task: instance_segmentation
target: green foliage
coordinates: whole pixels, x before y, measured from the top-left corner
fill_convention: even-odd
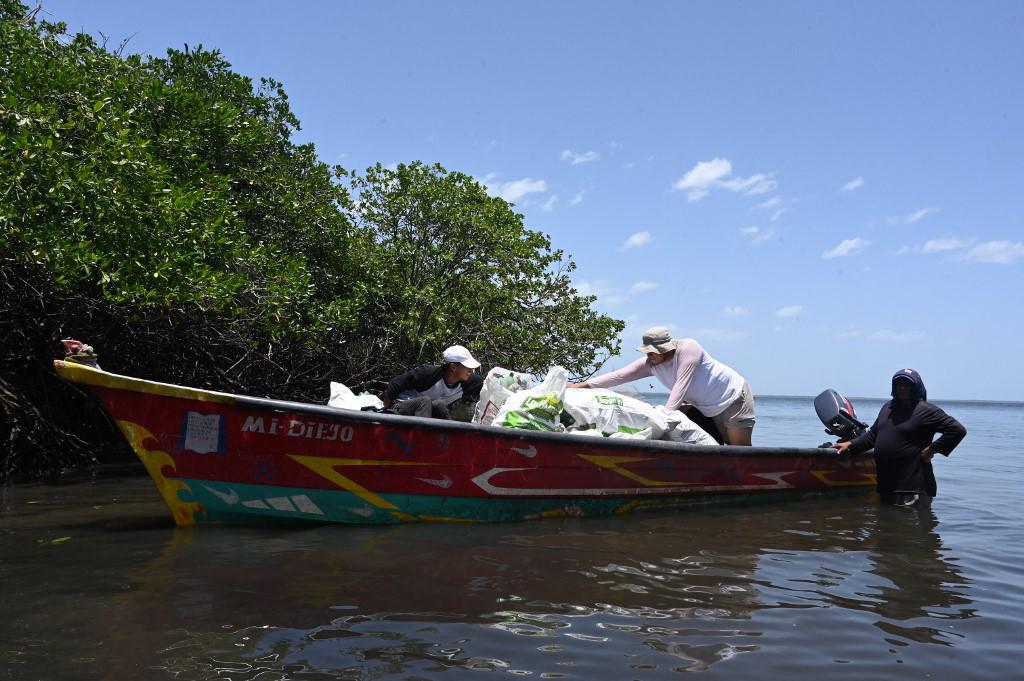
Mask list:
[[[299,126],[280,83],[240,76],[217,51],[184,48],[157,59],[113,52],[86,35],[68,36],[64,24],[43,21],[17,0],[0,0],[0,309],[0,411],[12,428],[0,477],[28,462],[34,450],[68,451],[81,444],[54,413],[78,414],[48,366],[60,337],[74,334],[97,346],[107,369],[202,387],[319,401],[329,378],[367,386],[420,362],[437,361],[444,346],[457,342],[468,346],[487,364],[540,373],[556,363],[583,377],[593,372],[608,352],[617,352],[622,323],[591,310],[594,298],[578,295],[568,278],[575,265],[542,234],[528,229],[506,201],[489,196],[470,176],[417,162],[387,170],[379,165],[357,174],[321,163],[314,147],[291,141]],[[97,415],[95,433],[107,422]]]
[[[316,305],[346,297],[345,283],[353,278],[347,253],[349,225],[340,207],[348,201],[346,192],[310,146],[295,146],[289,138],[298,125],[278,84],[265,80],[257,91],[216,52],[201,50],[169,51],[166,59],[121,58],[82,35],[66,39],[63,25],[22,19],[16,3],[4,2],[0,42],[0,182],[0,244],[7,251],[50,268],[60,285],[93,291],[107,300],[135,305],[213,310],[253,322],[276,335],[347,323],[352,317],[354,305]]]
[[[391,170],[378,165],[351,179],[352,191],[358,195],[352,221],[373,234],[377,247],[372,269],[376,293],[363,316],[378,333],[365,333],[380,349],[399,348],[399,356],[414,361],[434,361],[444,346],[458,340],[478,353],[485,363],[540,373],[559,363],[578,376],[592,373],[603,347],[617,352],[622,323],[591,310],[594,297],[580,296],[572,287],[568,274],[576,267],[560,250],[553,250],[547,235],[524,228],[523,216],[514,212],[506,201],[492,197],[470,176],[417,162]]]

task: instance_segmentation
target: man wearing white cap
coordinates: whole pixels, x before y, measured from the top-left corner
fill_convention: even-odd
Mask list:
[[[713,421],[725,443],[733,445],[750,445],[755,419],[753,396],[745,379],[730,367],[714,359],[694,339],[673,339],[667,327],[656,326],[644,331],[643,344],[636,349],[646,355],[623,368],[583,382],[569,385],[570,388],[605,388],[653,375],[671,392],[665,405],[670,410],[691,406]]]
[[[450,407],[460,400],[472,400],[478,398],[484,380],[473,371],[481,365],[464,346],[455,345],[446,349],[443,354],[444,364],[426,364],[397,376],[390,381],[382,396],[384,407],[402,415],[451,419]]]

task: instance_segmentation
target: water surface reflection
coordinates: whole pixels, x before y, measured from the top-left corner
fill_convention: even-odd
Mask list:
[[[175,529],[147,515],[134,524],[108,517],[85,519],[52,513],[20,516],[4,526],[4,580],[22,587],[3,597],[15,624],[3,636],[8,678],[326,679],[413,678],[485,670],[550,678],[660,678],[671,672],[700,671],[711,677],[762,673],[766,667],[798,677],[817,677],[826,664],[830,678],[864,678],[866,660],[874,678],[890,678],[877,664],[900,663],[900,672],[928,670],[944,648],[963,645],[964,635],[955,625],[975,617],[969,582],[942,542],[934,512],[879,507],[866,497],[616,518],[494,525],[430,525],[368,528],[318,527],[302,529]],[[65,543],[48,543],[55,534],[71,536]]]

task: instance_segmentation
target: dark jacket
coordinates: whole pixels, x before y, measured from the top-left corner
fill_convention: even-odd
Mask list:
[[[850,453],[859,453],[873,448],[877,471],[877,486],[880,494],[890,494],[894,492],[925,492],[932,496],[936,496],[937,488],[931,463],[920,456],[922,450],[930,446],[933,451],[948,456],[966,435],[966,429],[955,419],[933,404],[926,401],[926,392],[919,376],[911,370],[902,370],[893,379],[909,377],[916,384],[911,400],[902,401],[894,399],[884,404],[871,428],[851,442]],[[940,438],[933,442],[935,434],[941,434]]]
[[[383,398],[394,401],[404,390],[411,390],[421,392],[428,389],[439,381],[443,380],[445,365],[426,364],[410,370],[391,379],[383,393]],[[463,395],[461,399],[465,400],[474,401],[478,399],[483,383],[483,378],[475,373],[462,383]]]

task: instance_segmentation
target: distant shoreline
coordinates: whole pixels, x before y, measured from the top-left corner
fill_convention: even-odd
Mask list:
[[[942,404],[991,405],[999,405],[1019,407],[1024,407],[1024,401],[1006,400],[988,400],[970,399],[941,398],[930,401]],[[802,400],[807,400],[813,402],[815,396],[803,395],[754,394],[755,399]],[[862,401],[884,402],[890,399],[889,397],[868,397],[846,396],[854,403]],[[668,392],[637,391],[641,396],[664,399],[668,397]]]

